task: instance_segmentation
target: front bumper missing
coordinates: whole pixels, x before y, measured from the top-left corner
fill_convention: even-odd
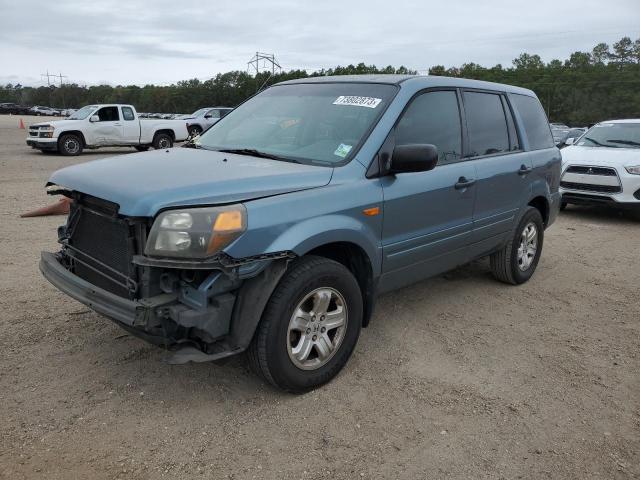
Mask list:
[[[208,352],[198,348],[196,342],[178,341],[162,334],[165,329],[157,327],[173,320],[182,331],[201,331],[206,328],[209,333],[213,332],[220,338],[227,334],[235,298],[228,294],[222,295],[223,299],[212,308],[201,311],[194,310],[178,301],[178,293],[162,294],[151,298],[136,300],[129,300],[97,287],[86,281],[65,268],[59,261],[57,255],[49,252],[42,252],[39,266],[43,276],[57,288],[71,297],[112,320],[129,332],[149,342],[175,351],[174,357],[169,359],[169,363],[178,363],[212,361],[232,355],[242,350],[235,348],[227,348],[225,342],[216,342]]]

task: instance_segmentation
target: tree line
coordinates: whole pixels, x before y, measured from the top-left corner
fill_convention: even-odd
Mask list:
[[[640,118],[640,38],[633,41],[627,36],[610,46],[601,42],[589,52],[574,51],[567,60],[554,59],[546,63],[536,54],[523,53],[507,68],[499,64],[492,67],[486,67],[473,63],[466,63],[458,67],[432,66],[428,74],[475,79],[509,84],[528,88],[536,92],[543,104],[550,120],[580,126],[611,118]],[[0,88],[0,102],[12,102],[29,105],[45,105],[60,108],[75,108],[94,103],[132,103],[139,111],[165,113],[190,113],[204,106],[236,106],[266,86],[282,81],[313,76],[357,74],[415,74],[416,72],[403,66],[397,68],[390,66],[382,68],[361,64],[308,72],[304,70],[292,70],[274,74],[264,72],[254,75],[241,71],[223,72],[208,80],[190,79],[167,86],[146,85],[114,86],[107,85],[85,86],[66,84],[59,87],[32,87],[9,84]]]

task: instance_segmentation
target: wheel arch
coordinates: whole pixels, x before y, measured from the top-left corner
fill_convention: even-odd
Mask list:
[[[175,143],[175,138],[176,138],[174,130],[165,128],[163,128],[155,131],[153,136],[154,140],[158,135],[162,134],[166,134],[170,136]]]
[[[343,265],[354,275],[362,293],[363,307],[363,317],[362,324],[364,328],[368,325],[373,312],[375,302],[376,290],[371,260],[364,249],[355,243],[344,241],[339,241],[321,245],[314,248],[305,254],[327,258],[335,261]]]
[[[81,139],[83,148],[87,146],[86,140],[83,133],[79,130],[66,130],[64,131],[59,133],[57,143],[59,144],[60,141],[64,135],[67,135],[72,134],[76,135]]]
[[[543,224],[546,228],[549,222],[550,209],[550,205],[548,199],[544,196],[540,195],[533,198],[529,201],[528,205],[535,208],[539,210],[543,220]]]

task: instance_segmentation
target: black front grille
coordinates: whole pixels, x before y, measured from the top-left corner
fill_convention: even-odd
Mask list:
[[[591,175],[610,176],[617,176],[616,172],[613,168],[601,167],[579,166],[569,166],[566,171],[570,173],[575,173]]]
[[[592,192],[609,193],[617,193],[621,192],[621,186],[613,186],[601,185],[578,183],[568,182],[562,181],[559,185],[563,188],[575,190],[579,190]]]
[[[73,258],[73,270],[75,274],[96,286],[123,297],[131,297],[135,292],[135,269],[132,263],[132,258],[135,253],[136,246],[134,230],[125,220],[105,213],[93,210],[81,204],[71,212],[69,224],[70,238],[68,239],[69,253]]]

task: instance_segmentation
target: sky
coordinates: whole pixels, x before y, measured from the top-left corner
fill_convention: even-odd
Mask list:
[[[589,51],[599,42],[613,43],[623,36],[640,39],[640,0],[421,0],[234,0],[200,0],[192,3],[169,0],[32,0],[26,1],[0,0],[0,84],[10,83],[36,86],[46,84],[45,72],[64,75],[63,81],[81,84],[140,85],[149,84],[164,85],[192,78],[207,79],[221,72],[247,69],[247,63],[257,51],[273,53],[283,68],[313,70],[362,62],[379,66],[406,66],[424,73],[433,65],[457,66],[471,61],[488,67],[499,63],[506,67],[522,52],[539,54],[543,60],[565,59],[575,50]]]

